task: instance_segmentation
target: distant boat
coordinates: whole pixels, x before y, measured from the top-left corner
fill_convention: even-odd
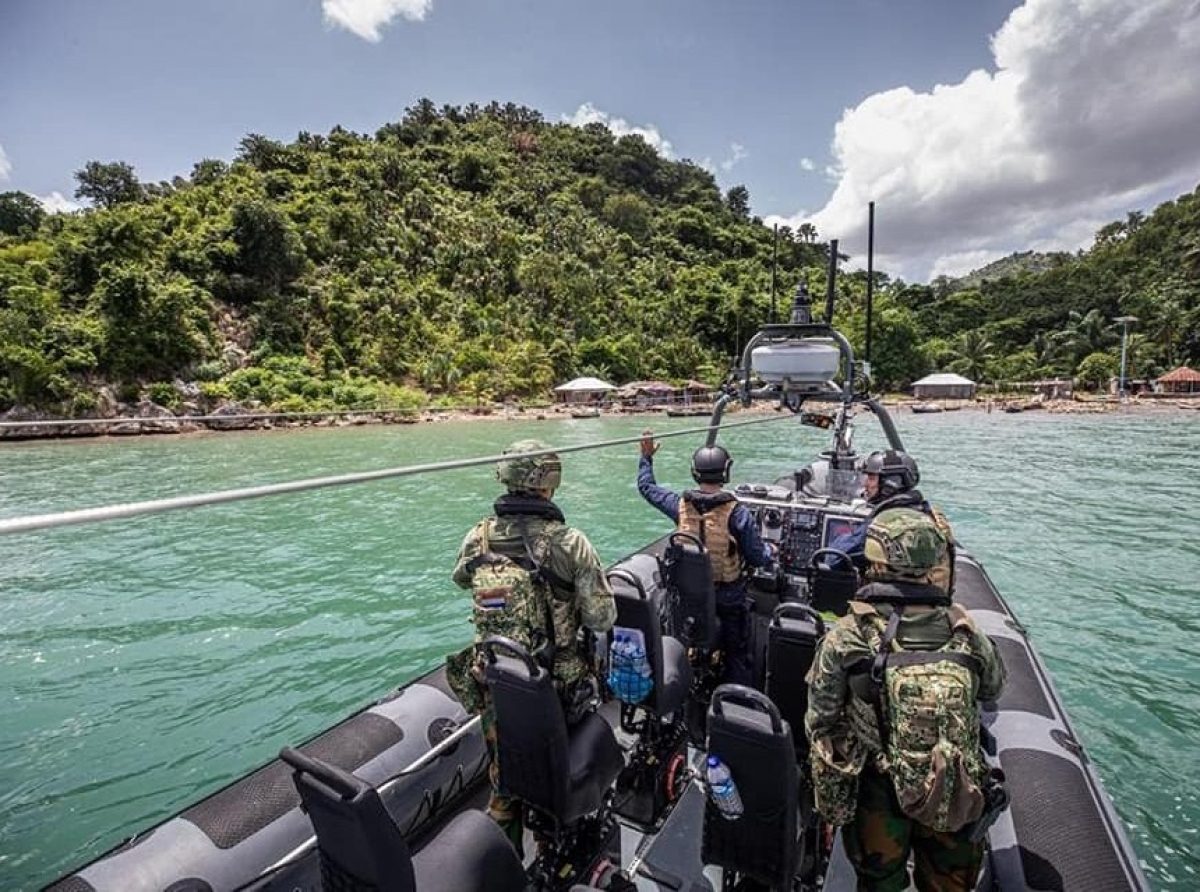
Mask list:
[[[665,410],[666,414],[671,417],[681,417],[704,416],[709,415],[711,410],[703,406],[685,406],[681,407],[670,407]]]
[[[911,411],[916,414],[939,413],[944,411],[944,407],[939,403],[930,403],[916,402],[911,405]]]
[[[1006,413],[1015,413],[1045,408],[1043,402],[1036,400],[1022,401],[1024,402],[1016,401],[1006,403],[1003,408]]]
[[[594,407],[588,408],[571,409],[571,416],[578,419],[593,418],[601,417],[601,409]]]

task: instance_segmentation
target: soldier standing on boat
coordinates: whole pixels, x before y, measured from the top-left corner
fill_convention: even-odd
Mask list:
[[[920,511],[931,518],[945,537],[948,544],[944,560],[934,575],[934,582],[952,593],[953,587],[954,538],[950,524],[943,513],[928,502],[916,487],[920,480],[920,473],[916,461],[907,453],[899,450],[888,449],[873,452],[863,459],[860,468],[863,475],[863,497],[872,508],[871,519],[891,508],[910,508]],[[828,547],[844,552],[862,574],[868,565],[864,553],[869,522],[864,522],[852,530],[838,536],[828,543]],[[835,557],[830,563],[836,566],[841,560]]]
[[[616,620],[616,603],[597,553],[585,535],[568,525],[552,497],[561,483],[561,459],[540,442],[529,440],[510,445],[496,468],[496,477],[508,490],[494,502],[494,513],[474,526],[464,538],[453,573],[455,583],[474,592],[472,619],[476,628],[476,645],[492,635],[505,635],[528,649],[543,666],[550,670],[565,708],[600,690],[598,681],[594,683],[594,653],[580,631],[606,632]],[[468,711],[479,711],[491,762],[489,772],[492,790],[488,811],[521,853],[523,829],[519,805],[503,794],[497,767],[494,717],[481,676],[480,654],[474,646],[448,659],[448,680]]]
[[[722,446],[703,446],[693,454],[690,470],[699,488],[679,494],[656,484],[653,468],[653,457],[659,445],[647,429],[641,441],[637,484],[642,497],[677,524],[679,530],[694,535],[704,543],[712,563],[717,615],[720,621],[721,647],[724,653],[724,682],[753,685],[754,675],[750,641],[751,612],[743,564],[765,568],[772,563],[771,553],[762,541],[753,514],[722,487],[728,482],[732,459]]]
[[[841,827],[845,852],[857,872],[859,890],[895,892],[908,888],[908,858],[914,854],[916,889],[942,892],[973,890],[982,864],[984,832],[1007,803],[996,772],[989,771],[980,746],[979,702],[996,699],[1004,685],[1005,670],[993,643],[935,579],[949,543],[929,516],[911,508],[888,509],[872,519],[865,546],[868,583],[859,589],[846,614],[825,634],[809,675],[809,703],[804,724],[811,744],[811,765],[817,809],[829,824]]]

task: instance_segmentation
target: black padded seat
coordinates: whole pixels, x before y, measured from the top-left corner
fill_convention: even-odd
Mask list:
[[[482,644],[487,660],[485,675],[495,713],[499,782],[504,792],[550,818],[560,830],[599,809],[625,763],[623,752],[607,722],[593,711],[569,730],[550,674],[536,663],[521,646],[503,637],[492,637]]]
[[[413,856],[408,845],[373,786],[346,771],[289,747],[280,752],[280,758],[294,769],[293,780],[316,834],[321,866],[322,890],[336,892],[522,892],[528,883],[519,857],[497,824],[480,811],[466,810],[452,819]]]
[[[662,716],[674,713],[682,707],[692,683],[692,673],[685,646],[676,638],[663,634],[661,619],[662,605],[647,593],[641,581],[635,574],[617,567],[607,575],[614,593],[617,610],[616,627],[640,630],[643,636],[646,652],[652,671],[653,688],[641,706],[649,712]]]
[[[778,708],[783,719],[798,731],[793,735],[797,760],[803,762],[809,751],[807,737],[803,730],[808,697],[807,675],[814,661],[817,646],[825,631],[824,622],[812,606],[795,602],[785,602],[776,608],[767,629],[767,647],[765,693]]]
[[[706,800],[701,851],[702,863],[715,865],[778,890],[790,890],[798,866],[799,844],[798,832],[799,780],[791,729],[771,700],[755,689],[726,683],[714,691],[708,717],[708,753],[719,757],[729,768],[745,812],[736,820],[725,819],[710,799]]]
[[[712,567],[707,550],[697,537],[680,531],[669,535],[664,560],[668,578],[676,599],[672,631],[686,646],[709,649],[715,647],[719,637],[719,627],[716,612],[715,589]]]
[[[846,614],[849,601],[853,599],[859,586],[859,578],[851,559],[845,552],[831,548],[822,548],[813,553],[808,570],[809,580],[810,603],[820,613],[831,613],[839,617]],[[850,569],[841,569],[822,566],[822,558],[839,557],[844,564],[838,564]]]

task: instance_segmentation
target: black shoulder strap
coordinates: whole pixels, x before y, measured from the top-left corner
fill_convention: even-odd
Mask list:
[[[543,598],[543,602],[546,643],[542,651],[543,660],[545,665],[552,670],[558,647],[555,635],[555,625],[551,598]],[[527,558],[533,566],[533,574],[535,586],[535,590],[541,585],[548,585],[545,569],[541,563],[534,554],[529,540],[527,520],[524,516],[518,516],[516,522]]]
[[[880,738],[880,745],[886,748],[888,739],[888,729],[884,691],[885,674],[891,646],[897,635],[905,604],[895,604],[885,630],[880,641],[879,649],[873,659],[869,678],[873,704]]]

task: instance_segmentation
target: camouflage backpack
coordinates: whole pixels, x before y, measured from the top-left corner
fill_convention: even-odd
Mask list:
[[[544,666],[552,667],[555,654],[554,617],[550,588],[541,578],[541,566],[548,554],[550,541],[540,536],[532,545],[523,532],[524,555],[513,557],[492,550],[489,541],[493,520],[489,517],[479,524],[480,552],[468,564],[471,574],[472,608],[471,619],[475,629],[475,644],[448,658],[448,683],[468,711],[477,713],[483,704],[478,687],[479,654],[475,645],[493,636],[505,636],[521,645]]]
[[[877,687],[875,706],[886,763],[902,811],[912,819],[939,832],[953,832],[980,818],[984,804],[983,784],[988,770],[980,749],[980,723],[976,694],[979,665],[970,648],[971,620],[960,606],[949,607],[952,635],[937,651],[904,651],[894,640],[902,608],[898,607],[888,623],[876,612],[865,617],[862,626],[869,645],[876,654],[871,676]]]

